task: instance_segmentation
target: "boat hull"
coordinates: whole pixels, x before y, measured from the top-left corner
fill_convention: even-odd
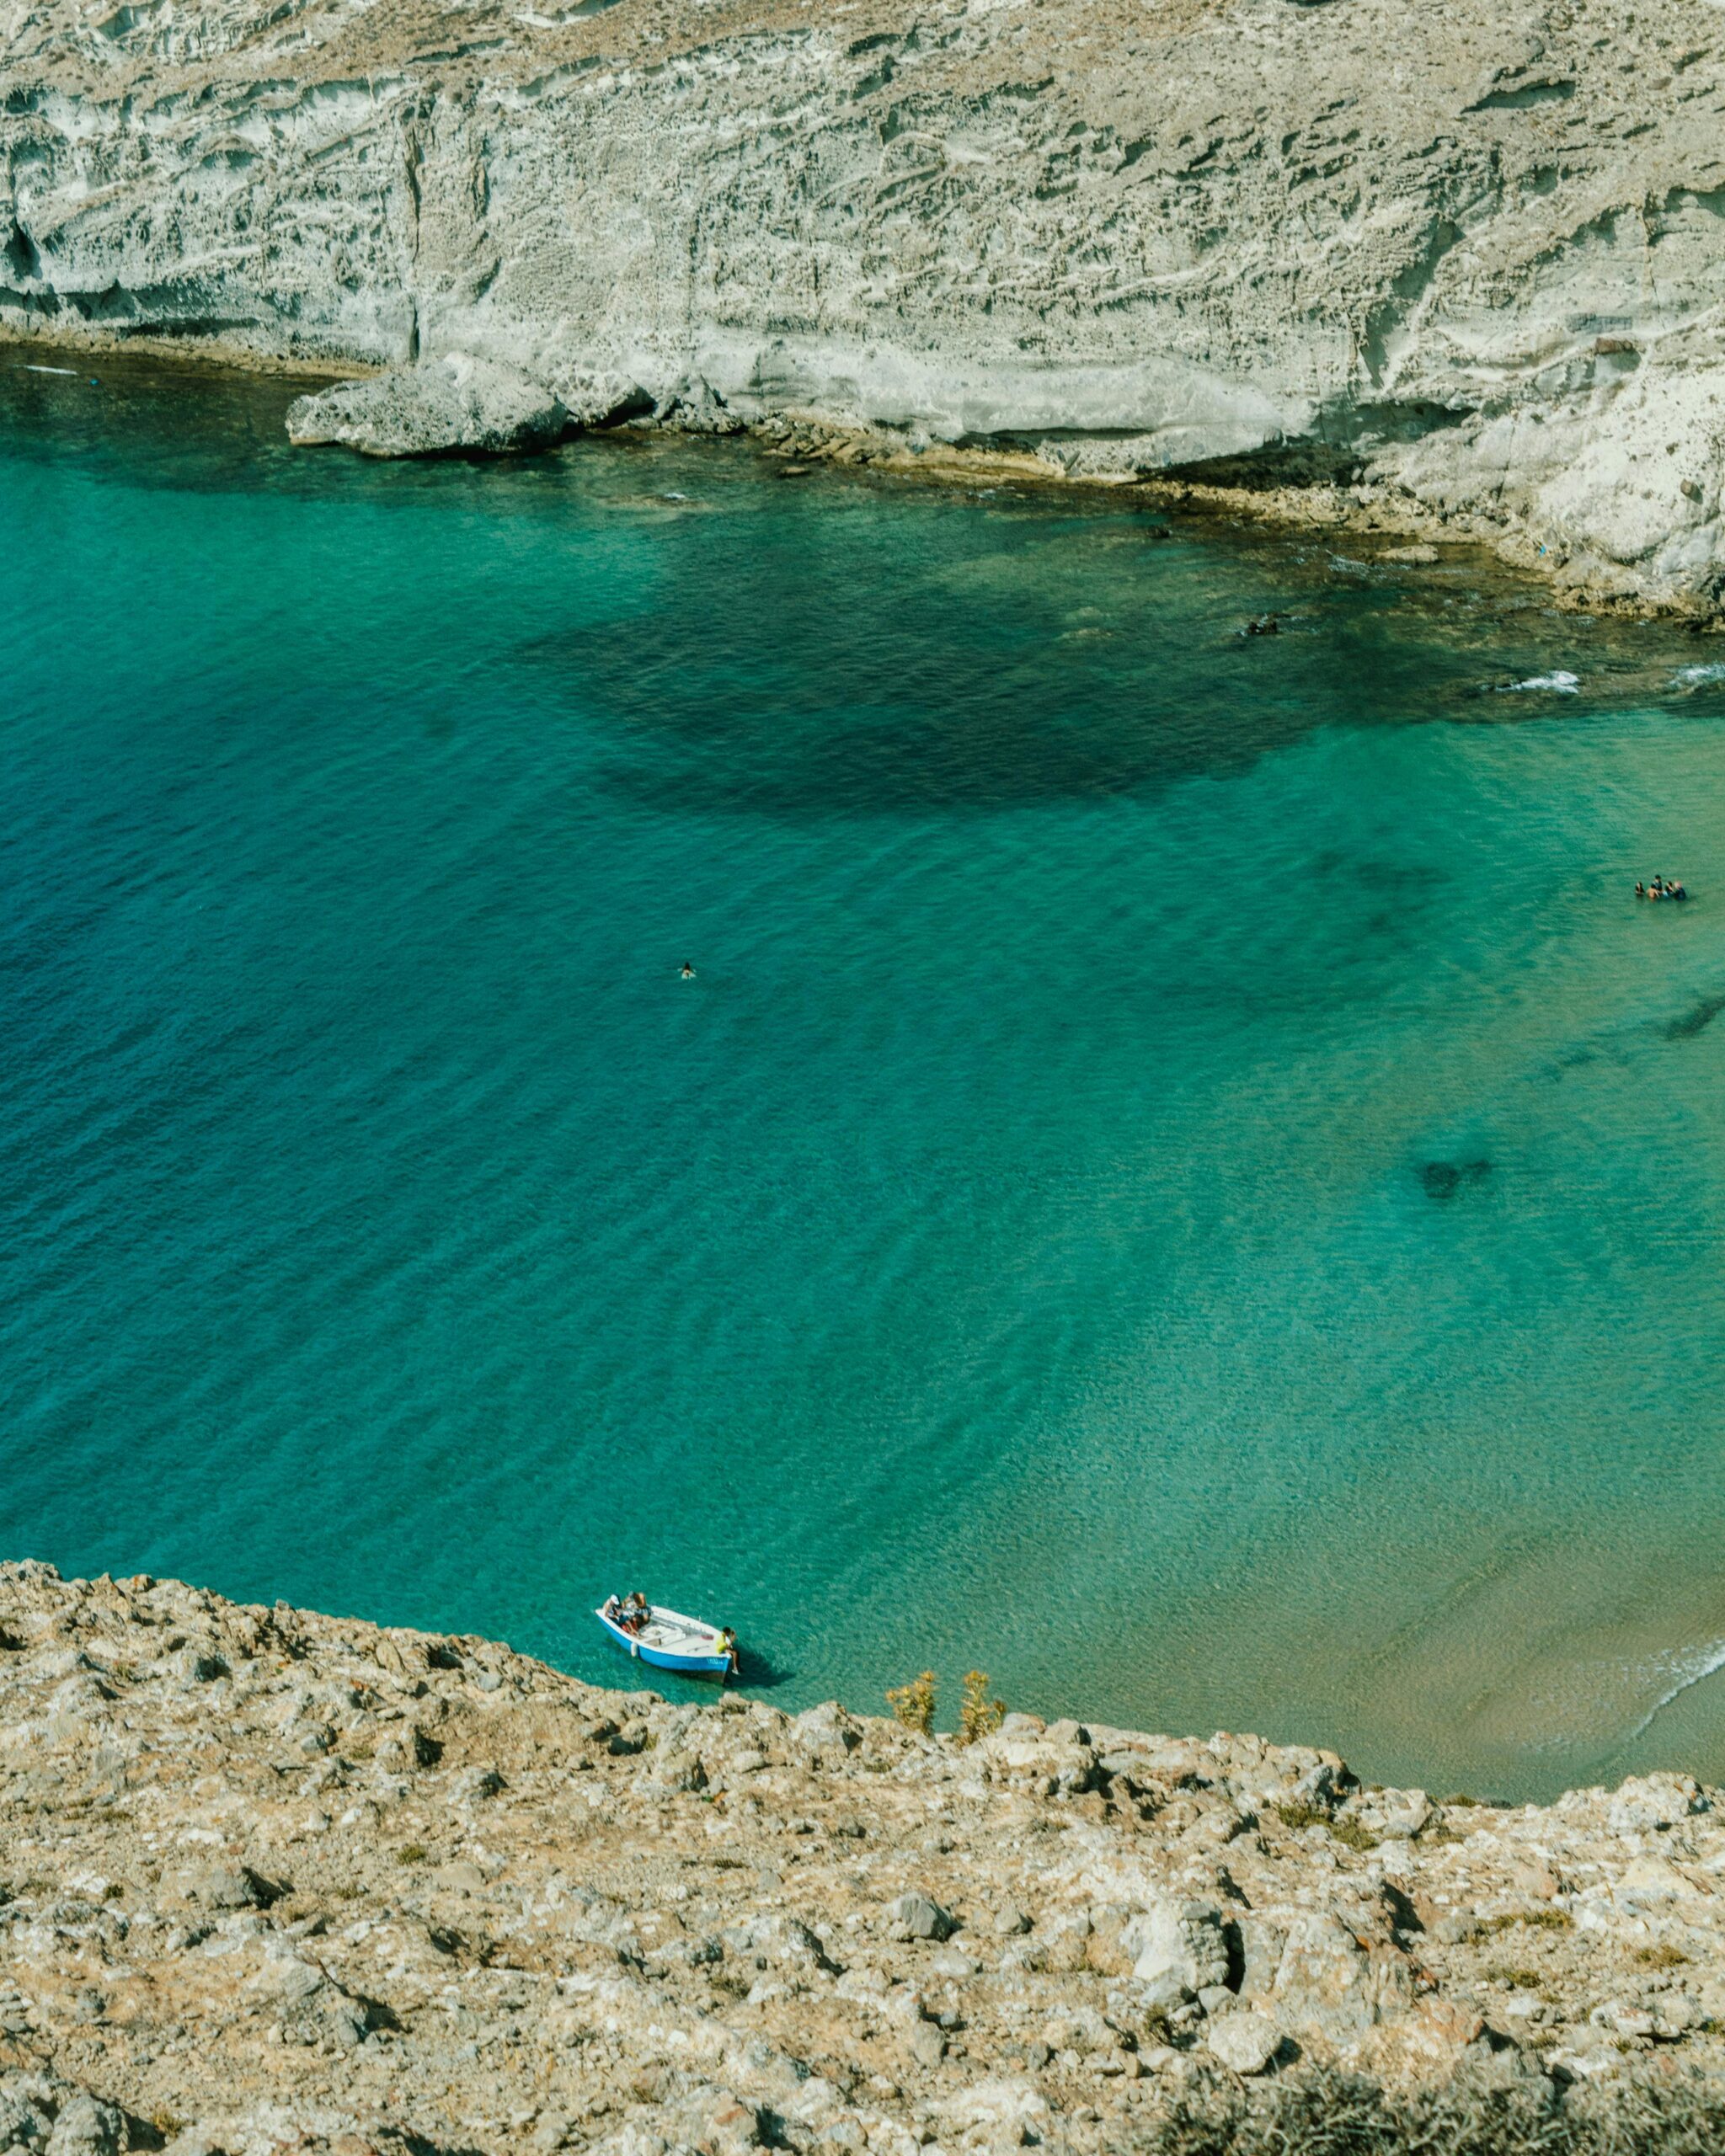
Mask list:
[[[729,1657],[724,1653],[703,1655],[680,1653],[654,1645],[632,1634],[613,1621],[601,1609],[595,1613],[613,1644],[624,1652],[650,1667],[686,1676],[724,1680],[729,1672]]]

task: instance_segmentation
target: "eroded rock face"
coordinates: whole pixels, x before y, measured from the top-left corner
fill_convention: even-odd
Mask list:
[[[1586,2084],[1671,2063],[1725,2079],[1725,1827],[1712,1792],[1673,1774],[1572,1794],[1551,1808],[1434,1805],[1419,1792],[1362,1789],[1335,1754],[1239,1737],[1183,1738],[1017,1716],[969,1748],[825,1705],[793,1718],[735,1694],[701,1707],[585,1685],[498,1645],[234,1604],[171,1582],[63,1582],[47,1566],[0,1563],[0,2148],[37,2156],[121,2156],[178,2122],[170,2156],[554,2156],[565,2147],[613,2156],[915,2154],[1040,2146],[1052,2156],[1130,2156],[1156,2148],[1158,2121],[1206,2092],[1268,2103],[1284,2073],[1333,2062],[1402,2088],[1455,2076],[1555,2105],[1561,2080]]]
[[[639,0],[494,10],[472,0],[355,8],[348,0],[205,0],[194,10],[36,0],[0,20],[0,323],[64,339],[162,334],[223,353],[398,366],[458,351],[509,365],[569,403],[579,381],[605,384],[582,412],[638,401],[670,423],[722,432],[778,414],[893,431],[911,456],[929,441],[1021,446],[1049,474],[1132,478],[1296,447],[1310,476],[1343,481],[1323,515],[1493,542],[1590,603],[1712,608],[1722,579],[1720,308],[1725,302],[1725,52],[1690,0],[1649,0],[1630,16],[1605,1],[1368,0],[1174,0],[1151,13],[1106,0],[856,0],[840,15],[793,0]]]
[[[545,448],[562,436],[570,424],[569,413],[552,391],[517,371],[466,355],[452,355],[413,367],[349,382],[296,400],[287,416],[289,439],[299,445],[339,444],[378,457],[403,457],[455,453],[501,454]]]

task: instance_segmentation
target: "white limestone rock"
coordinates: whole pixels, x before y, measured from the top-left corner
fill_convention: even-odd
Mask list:
[[[1122,1936],[1123,1950],[1133,1957],[1133,1976],[1161,2004],[1171,2004],[1212,1986],[1225,1984],[1229,1973],[1229,1957],[1220,1908],[1194,1901],[1163,1900],[1127,1924]]]
[[[1050,476],[1202,475],[1216,459],[1298,452],[1315,471],[1366,473],[1350,500],[1405,536],[1481,539],[1544,571],[1583,602],[1715,611],[1725,570],[1720,462],[1725,291],[1725,53],[1687,0],[1647,0],[1629,16],[1599,0],[1240,5],[1097,18],[1089,0],[777,11],[759,4],[478,8],[476,0],[404,0],[385,10],[310,0],[202,0],[195,11],[41,0],[0,15],[0,329],[93,344],[150,336],[228,357],[407,368],[423,354],[511,367],[587,426],[640,407],[714,431],[772,415],[1033,454]],[[484,446],[515,430],[377,387],[329,392],[296,423],[384,454]]]
[[[1282,2032],[1268,2017],[1247,2007],[1221,2014],[1205,2023],[1204,2041],[1210,2052],[1232,2071],[1245,2077],[1262,2073],[1269,2067],[1285,2042]]]
[[[339,444],[378,457],[405,457],[453,453],[510,453],[546,447],[567,432],[570,415],[553,392],[519,371],[461,353],[409,368],[342,384],[296,400],[287,414],[287,434],[296,445]]]

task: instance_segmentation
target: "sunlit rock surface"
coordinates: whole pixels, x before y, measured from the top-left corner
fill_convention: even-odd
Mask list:
[[[1201,1741],[1015,1715],[968,1745],[825,1704],[793,1716],[732,1694],[704,1705],[586,1685],[499,1645],[259,1607],[148,1577],[67,1582],[44,1565],[0,1563],[0,2131],[28,2156],[116,2156],[123,2147],[210,2153],[601,2150],[605,2156],[1015,2148],[1033,2140],[1056,2156],[1156,2151],[1179,2107],[1287,2088],[1325,2068],[1375,2076],[1391,2093],[1471,2087],[1549,2121],[1568,2091],[1697,2087],[1725,2120],[1725,1821],[1717,1792],[1669,1773],[1519,1808],[1363,1786],[1332,1753],[1226,1734]],[[1599,2147],[1658,2147],[1626,2128]]]
[[[1055,471],[1109,478],[1300,448],[1291,476],[1348,482],[1338,514],[1364,510],[1415,531],[1487,537],[1593,601],[1711,611],[1719,590],[1725,108],[1719,10],[1676,0],[1638,8],[1370,0],[1180,0],[1141,10],[1102,0],[280,0],[13,1],[0,26],[0,323],[61,336],[171,335],[228,353],[386,366],[461,351],[521,369],[570,406],[567,384],[601,381],[738,424],[788,411],[932,440],[1027,446]]]

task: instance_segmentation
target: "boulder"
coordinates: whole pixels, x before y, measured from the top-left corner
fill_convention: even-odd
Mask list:
[[[256,1982],[272,2003],[286,2041],[309,2044],[328,2043],[344,2050],[364,2041],[371,2020],[366,2008],[317,1964],[302,1958],[290,1948],[278,1946]]]
[[[1220,2014],[1205,2025],[1204,2044],[1212,2055],[1232,2071],[1243,2076],[1258,2075],[1268,2068],[1284,2043],[1284,2033],[1268,2017],[1248,2007]]]
[[[650,1780],[654,1788],[670,1793],[694,1793],[706,1788],[708,1778],[700,1758],[692,1751],[675,1750],[657,1753]]]
[[[920,2021],[909,2031],[907,2041],[911,2057],[926,2070],[932,2071],[942,2063],[946,2052],[946,2040],[938,2027],[927,2021]]]
[[[569,426],[581,430],[599,430],[652,412],[654,399],[628,376],[590,368],[575,368],[557,374],[550,387],[567,414]]]
[[[755,2107],[727,2087],[702,2084],[687,2093],[671,2108],[667,2123],[673,2127],[672,2143],[702,2151],[702,2156],[740,2156],[760,2145],[761,2121]]]
[[[900,1896],[889,1907],[889,1916],[892,1935],[901,1939],[929,1940],[943,1942],[959,1928],[956,1919],[926,1894],[914,1892]]]
[[[1021,2142],[1032,2133],[1039,2135],[1049,2116],[1048,2104],[1028,2077],[1001,2076],[981,2079],[940,2105],[939,2114],[959,2130],[1001,2129],[1008,2141]]]
[[[13,2084],[0,2084],[0,2148],[9,2149],[19,2147],[34,2150],[40,2148],[49,2136],[51,2123],[46,2113],[21,2089]]]
[[[126,2137],[124,2115],[115,2107],[84,2093],[69,2098],[61,2107],[46,2144],[46,2156],[118,2156]]]
[[[721,436],[745,432],[747,420],[729,408],[724,398],[703,376],[692,376],[682,378],[654,408],[653,418],[681,432]]]
[[[197,1874],[186,1883],[186,1897],[212,1911],[229,1912],[251,1908],[266,1908],[280,1897],[281,1890],[244,1865],[229,1867],[212,1867]]]
[[[444,454],[500,454],[544,448],[567,432],[570,415],[552,390],[515,370],[466,355],[453,354],[406,369],[345,383],[296,400],[286,418],[288,437],[296,445],[339,444],[382,458]]]
[[[1687,1775],[1664,1773],[1626,1780],[1615,1795],[1609,1807],[1609,1823],[1614,1833],[1665,1830],[1706,1807],[1706,1802],[1695,1780]]]
[[[810,1708],[792,1719],[788,1732],[795,1745],[810,1753],[831,1754],[838,1763],[862,1743],[862,1725],[836,1700],[827,1700]]]
[[[1231,1927],[1240,1945],[1241,1971],[1238,1991],[1242,1999],[1252,2000],[1268,1997],[1273,1988],[1287,1943],[1286,1924],[1251,1913],[1242,1913]]]
[[[1612,1886],[1612,1899],[1619,1908],[1632,1913],[1642,1913],[1664,1903],[1696,1896],[1701,1891],[1693,1881],[1664,1857],[1649,1855],[1632,1859]]]
[[[1152,1992],[1156,2004],[1174,2004],[1211,1985],[1226,1984],[1231,1969],[1220,1909],[1200,1902],[1167,1900],[1157,1903],[1127,1924],[1122,1936],[1123,1948],[1133,1956],[1133,1976]]]
[[[1379,1945],[1368,1950],[1351,1928],[1334,1913],[1320,1911],[1302,1914],[1293,1921],[1269,2001],[1278,2020],[1295,2035],[1343,2049],[1355,2044],[1381,2021],[1397,2019],[1412,2007],[1414,1988],[1412,1966],[1397,1949]]]

